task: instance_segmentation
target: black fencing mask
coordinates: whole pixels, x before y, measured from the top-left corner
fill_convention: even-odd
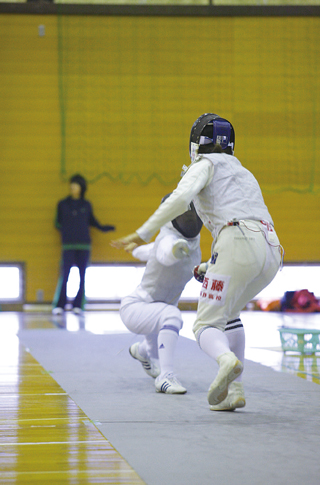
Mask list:
[[[171,221],[176,230],[177,230],[185,237],[189,239],[195,237],[199,234],[203,224],[196,211],[193,202],[191,202],[187,211],[182,214]]]
[[[171,221],[172,224],[177,231],[181,233],[182,236],[189,239],[196,237],[199,234],[203,224],[195,209],[193,202],[192,201],[188,207],[188,210]],[[172,194],[168,194],[162,198],[162,202],[163,202]]]

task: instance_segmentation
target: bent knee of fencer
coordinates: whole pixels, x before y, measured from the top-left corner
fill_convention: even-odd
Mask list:
[[[140,331],[136,331],[137,324],[139,324],[139,317],[138,319],[139,314],[136,310],[138,302],[129,296],[122,299],[119,310],[119,314],[123,324],[127,327],[127,329],[134,333],[141,333]]]
[[[169,305],[165,312],[163,312],[160,319],[159,324],[160,331],[164,329],[167,329],[175,331],[178,333],[182,329],[183,323],[180,310],[176,307],[171,305]]]
[[[119,309],[119,313],[122,320],[123,322],[126,317],[125,317],[128,312],[128,308],[130,304],[130,301],[128,297],[126,297],[121,300],[121,301]]]
[[[197,318],[193,326],[193,332],[198,343],[199,343],[199,338],[201,333],[207,328],[208,328],[212,327],[222,331],[223,332],[225,331],[226,323],[226,321],[221,319],[217,318],[217,320],[213,320],[209,322],[205,321],[205,322]]]
[[[128,306],[124,308],[119,310],[120,317],[122,322],[129,331],[134,332],[135,328],[134,327],[134,323],[128,310]]]

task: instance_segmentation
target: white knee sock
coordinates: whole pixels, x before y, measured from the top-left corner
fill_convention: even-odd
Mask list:
[[[157,341],[158,335],[154,333],[153,334],[145,335],[145,337],[143,341],[139,344],[139,352],[143,357],[147,357],[153,359],[158,359],[158,346]]]
[[[174,354],[179,334],[175,331],[170,329],[161,329],[158,336],[158,351],[160,367],[161,371],[160,378],[164,377],[165,374],[174,372]]]
[[[244,365],[245,343],[245,334],[244,329],[245,328],[241,327],[233,330],[227,331],[226,330],[225,335],[227,336],[229,343],[230,349]],[[234,380],[240,382],[241,382],[243,373],[242,373]]]
[[[139,347],[138,347],[140,355],[145,358],[149,358],[157,360],[158,358],[158,346],[157,341],[158,335],[156,334],[151,334],[145,336],[143,341],[139,342]]]
[[[212,327],[207,327],[200,335],[200,339],[199,341],[200,347],[205,353],[211,357],[216,360],[220,355],[230,351],[229,342],[227,337],[224,332],[216,328]]]
[[[144,340],[140,342],[139,343],[139,348],[138,346],[139,353],[142,357],[147,358],[148,356],[148,351],[147,347],[148,347],[146,338],[144,338]]]

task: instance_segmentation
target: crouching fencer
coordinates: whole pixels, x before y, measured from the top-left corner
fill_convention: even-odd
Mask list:
[[[183,324],[182,316],[178,307],[178,302],[185,285],[193,276],[193,268],[201,262],[200,239],[199,233],[202,225],[192,203],[187,211],[162,227],[154,243],[136,247],[132,251],[132,255],[136,258],[147,262],[141,283],[132,294],[123,298],[120,307],[120,316],[125,326],[133,333],[144,335],[144,341],[133,344],[129,350],[132,357],[140,361],[146,373],[155,379],[155,391],[170,394],[184,394],[187,390],[181,384],[174,373],[174,354],[180,330]]]
[[[245,406],[245,397],[241,377],[244,362],[244,332],[240,317],[240,313],[247,303],[273,280],[282,262],[283,250],[275,231],[273,220],[265,204],[259,184],[251,172],[246,169],[234,155],[235,133],[232,124],[227,120],[213,113],[206,113],[198,118],[192,126],[189,144],[191,164],[184,167],[184,174],[173,193],[136,232],[110,243],[116,247],[125,249],[132,243],[140,245],[149,241],[161,226],[184,212],[188,204],[193,201],[197,212],[207,229],[211,232],[213,239],[210,262],[200,268],[203,278],[196,317],[193,330],[200,348],[218,363],[219,367],[217,374],[208,390],[208,400],[211,411],[233,410]]]

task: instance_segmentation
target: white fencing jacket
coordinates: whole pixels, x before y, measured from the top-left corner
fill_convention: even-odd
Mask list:
[[[154,213],[136,232],[146,243],[166,223],[186,211],[191,201],[193,201],[198,214],[215,239],[220,230],[230,221],[237,220],[263,220],[273,225],[273,221],[265,204],[259,184],[251,172],[244,168],[236,157],[222,153],[211,154],[201,155],[189,166],[177,187],[172,193],[169,198],[164,201]]]

